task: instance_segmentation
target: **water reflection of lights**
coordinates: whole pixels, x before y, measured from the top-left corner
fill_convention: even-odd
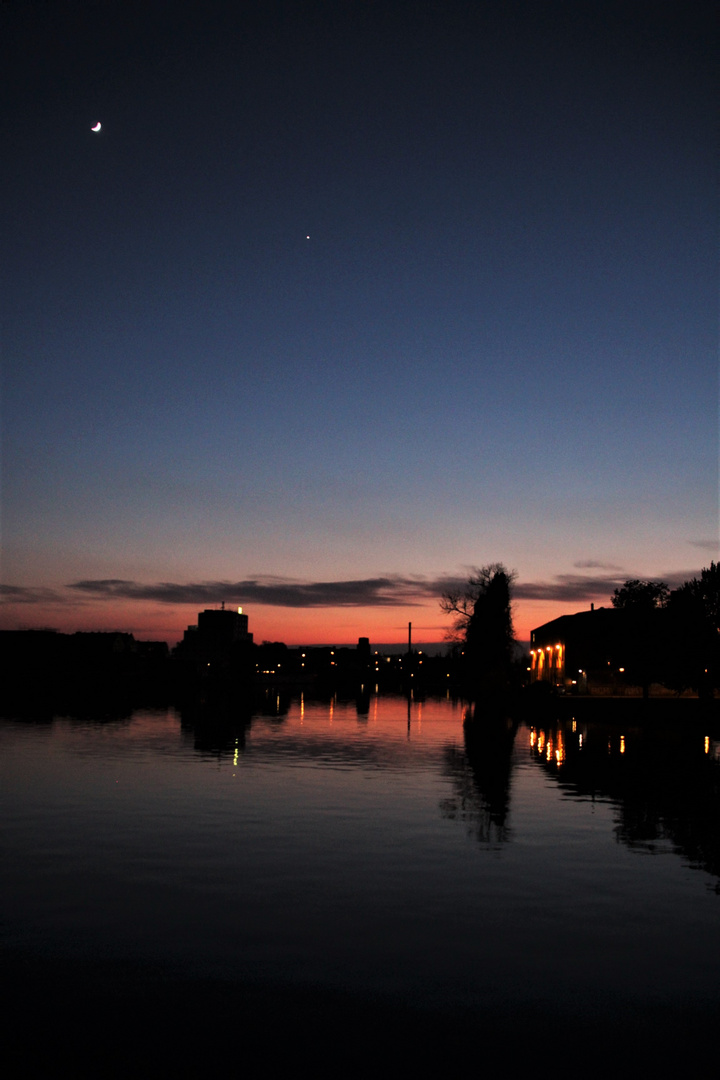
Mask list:
[[[720,762],[720,741],[713,739],[709,736],[705,736],[704,743],[704,752],[716,762]]]
[[[531,727],[529,734],[530,750],[536,752],[539,758],[543,758],[548,762],[553,762],[558,765],[562,764],[566,757],[564,734],[561,728],[551,734]]]

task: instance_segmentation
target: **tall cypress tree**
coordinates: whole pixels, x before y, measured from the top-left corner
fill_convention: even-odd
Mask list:
[[[463,671],[467,690],[471,696],[499,695],[509,688],[514,640],[511,603],[511,588],[514,576],[502,563],[494,563],[477,569],[462,590],[445,593],[441,601],[442,611],[456,616],[452,637],[461,644],[464,657]]]

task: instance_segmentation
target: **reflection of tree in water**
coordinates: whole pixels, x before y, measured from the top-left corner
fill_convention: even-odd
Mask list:
[[[618,839],[631,847],[653,851],[658,843],[671,843],[673,850],[694,867],[704,869],[718,879],[713,887],[720,895],[720,768],[710,755],[703,752],[704,739],[698,734],[694,744],[664,745],[661,739],[653,740],[646,758],[635,761],[629,758],[617,829]]]
[[[445,772],[453,782],[455,794],[441,803],[443,817],[461,820],[467,824],[470,834],[483,844],[499,845],[510,840],[510,830],[506,823],[509,811],[512,754],[517,724],[510,720],[486,718],[467,722],[464,726],[464,751],[450,745],[445,752]]]
[[[713,888],[720,894],[720,777],[719,746],[696,726],[670,728],[648,727],[623,730],[614,725],[580,724],[559,723],[531,729],[532,753],[545,769],[555,775],[560,785],[574,796],[609,799],[617,806],[616,838],[633,850],[655,853],[671,850],[694,868],[703,869],[718,879]]]

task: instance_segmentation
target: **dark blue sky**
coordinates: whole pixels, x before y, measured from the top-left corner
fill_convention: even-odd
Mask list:
[[[2,9],[5,251],[3,353],[3,581],[12,588],[2,625],[120,626],[153,636],[174,636],[191,617],[195,599],[157,601],[156,584],[218,583],[218,599],[251,602],[257,636],[348,641],[365,632],[385,641],[411,617],[441,637],[436,582],[498,559],[518,570],[519,630],[609,594],[624,576],[683,577],[717,557],[718,491],[716,30],[713,5],[701,3],[149,3],[3,4]],[[287,607],[261,588],[277,581],[358,584],[352,603],[338,585],[337,601]],[[373,583],[389,580],[380,604]]]

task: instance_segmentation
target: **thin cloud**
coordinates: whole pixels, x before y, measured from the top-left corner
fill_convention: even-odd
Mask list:
[[[0,584],[0,602],[5,603],[35,604],[62,603],[62,599],[54,590],[43,587],[20,586]]]
[[[558,575],[553,581],[519,583],[515,586],[514,593],[515,598],[521,600],[551,600],[567,602],[580,602],[611,597],[615,589],[621,586],[625,579],[615,575],[586,576],[582,575],[566,574]]]
[[[518,583],[514,590],[514,598],[522,600],[550,600],[581,603],[604,599],[610,602],[615,589],[622,587],[626,581],[635,577],[642,578],[642,575],[634,575],[623,572],[623,575],[613,574],[590,576],[569,574],[559,575],[549,582],[538,582]],[[680,571],[662,575],[653,576],[653,580],[660,580],[666,583],[671,590],[677,588],[685,582],[699,575],[699,571]]]
[[[720,541],[716,539],[699,539],[697,540],[689,540],[688,543],[695,547],[713,552],[718,552],[720,549]]]
[[[184,584],[168,582],[145,584],[123,579],[82,580],[68,585],[70,589],[94,599],[123,599],[152,601],[167,604],[217,604],[220,600],[232,604],[256,603],[264,605],[297,608],[418,606],[431,597],[436,597],[455,580],[443,578],[433,582],[423,578],[390,575],[375,578],[322,582],[297,582],[275,577],[264,577],[236,582],[218,581]]]
[[[671,590],[678,588],[686,582],[695,579],[699,579],[701,575],[701,571],[698,567],[693,569],[664,575],[661,579],[668,585]]]
[[[601,562],[595,560],[589,559],[575,562],[573,567],[580,569],[598,569],[620,573],[623,569],[622,567],[614,564]]]
[[[446,592],[463,592],[468,578],[448,575],[427,578],[420,575],[383,575],[371,578],[330,581],[303,582],[270,575],[232,582],[219,580],[190,583],[166,582],[144,583],[119,578],[85,579],[70,583],[62,593],[47,588],[0,585],[0,597],[7,603],[42,604],[77,604],[85,601],[120,600],[158,603],[165,605],[214,606],[222,601],[231,605],[255,604],[267,606],[293,608],[418,607],[439,599]],[[616,572],[596,574],[564,574],[547,581],[516,582],[513,590],[515,601],[546,600],[581,604],[603,599],[609,603],[615,589],[623,585],[628,577],[636,576],[607,565]],[[662,575],[662,579],[673,589],[700,573],[699,569]],[[588,560],[576,567],[596,568],[594,561]]]

